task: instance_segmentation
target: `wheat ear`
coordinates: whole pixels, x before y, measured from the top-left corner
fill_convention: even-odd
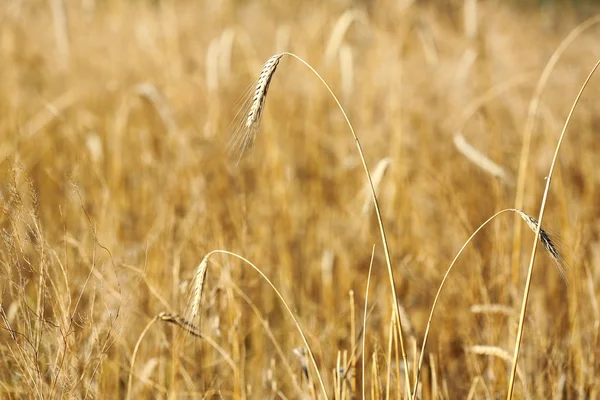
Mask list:
[[[200,311],[202,307],[203,295],[205,279],[207,271],[208,263],[208,255],[203,258],[201,262],[197,268],[197,272],[194,278],[193,291],[193,296],[191,306],[191,317],[193,321],[197,316],[200,323]]]
[[[410,398],[410,385],[409,370],[403,338],[402,321],[398,297],[395,288],[394,276],[388,244],[382,217],[376,192],[359,139],[347,115],[338,98],[329,85],[317,71],[308,63],[298,56],[292,53],[286,52],[272,56],[267,62],[261,73],[255,92],[254,100],[250,109],[246,123],[253,122],[247,130],[247,134],[242,143],[252,143],[256,134],[256,130],[260,121],[260,112],[253,114],[253,109],[261,110],[265,100],[266,90],[260,89],[264,87],[267,88],[277,65],[282,57],[286,55],[296,59],[304,65],[320,80],[332,97],[340,110],[350,130],[358,152],[369,185],[378,222],[385,256],[388,274],[394,305],[394,309],[397,316],[396,321],[404,366],[407,373],[405,374],[407,395],[408,394]],[[256,120],[249,118],[255,115],[259,118]],[[259,92],[264,95],[258,96]]]
[[[547,251],[555,263],[561,275],[566,282],[569,282],[566,276],[565,267],[567,265],[559,250],[557,246],[551,237],[544,229],[540,228],[539,233],[541,242],[543,246]],[[522,211],[514,209],[516,213],[526,222],[529,227],[534,233],[537,232],[539,223],[537,219],[527,214]]]
[[[272,56],[266,61],[261,70],[255,85],[248,112],[242,116],[242,120],[236,123],[235,132],[229,144],[230,152],[237,157],[237,162],[239,162],[245,150],[252,146],[259,129],[262,115],[270,83],[281,59],[285,53],[281,53]]]

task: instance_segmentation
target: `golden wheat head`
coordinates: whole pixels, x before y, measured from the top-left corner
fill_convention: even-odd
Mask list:
[[[263,66],[261,70],[257,81],[255,85],[249,108],[246,114],[241,115],[245,118],[236,124],[234,134],[229,146],[233,155],[237,157],[238,163],[243,153],[247,148],[251,147],[258,131],[270,83],[280,61],[284,54],[277,54],[270,57]],[[245,113],[245,106],[243,108]]]
[[[199,320],[202,304],[203,294],[205,279],[207,273],[208,263],[208,254],[202,260],[198,267],[194,280],[193,289],[193,295],[191,305],[191,313],[190,317],[193,321],[197,316]]]
[[[565,268],[567,265],[558,248],[558,247],[553,239],[544,229],[540,229],[540,240],[543,246],[549,254],[555,263],[561,275],[566,282],[568,282],[566,275]],[[515,209],[515,210],[527,224],[531,230],[535,233],[537,231],[538,223],[537,219],[531,216],[520,210]]]

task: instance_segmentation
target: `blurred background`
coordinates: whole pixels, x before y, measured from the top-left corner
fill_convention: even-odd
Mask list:
[[[270,287],[255,271],[235,257],[217,254],[210,257],[200,317],[189,314],[196,268],[208,251],[230,250],[254,262],[281,292],[305,330],[330,398],[388,398],[407,398],[398,338],[391,322],[393,304],[379,230],[355,143],[335,102],[312,73],[293,58],[284,56],[273,76],[255,144],[238,160],[226,147],[248,110],[245,106],[264,62],[275,53],[292,51],[317,69],[339,97],[359,137],[376,186],[389,243],[412,383],[431,305],[442,278],[454,256],[477,227],[499,210],[516,207],[537,218],[554,148],[573,101],[599,56],[600,6],[593,1],[392,0],[364,1],[6,0],[0,4],[0,393],[2,398],[324,398],[295,325]],[[599,362],[600,206],[597,200],[600,110],[598,77],[593,77],[574,113],[555,169],[543,224],[553,235],[568,265],[565,281],[544,249],[538,250],[514,398],[591,399],[600,395]],[[419,399],[502,398],[506,393],[521,299],[534,235],[518,216],[505,212],[484,228],[460,257],[440,297],[424,359]],[[367,277],[374,244],[365,351],[361,344]],[[196,325],[207,339],[191,336],[188,323]],[[156,315],[170,312],[171,321]]]

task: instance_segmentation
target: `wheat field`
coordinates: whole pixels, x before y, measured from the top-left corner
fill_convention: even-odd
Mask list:
[[[600,399],[600,219],[599,186],[600,77],[592,76],[570,118],[552,175],[549,170],[562,129],[581,87],[599,58],[600,8],[590,2],[333,0],[329,1],[160,0],[11,0],[0,3],[0,399],[193,399],[210,398],[243,399],[500,399],[514,386],[514,399]],[[291,55],[270,60],[274,74],[259,75],[268,58],[289,51],[308,63],[333,90],[360,140],[356,141],[332,95],[314,73]],[[521,310],[544,190],[550,181],[525,315]],[[524,326],[514,382],[510,382],[520,319]],[[368,184],[357,143],[362,149],[373,187]],[[437,299],[436,294],[449,267],[453,266]],[[498,212],[496,216],[467,241],[481,224]]]

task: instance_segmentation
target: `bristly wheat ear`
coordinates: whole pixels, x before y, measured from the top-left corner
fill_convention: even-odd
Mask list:
[[[568,266],[566,262],[562,256],[556,244],[552,238],[544,229],[540,229],[540,240],[543,246],[547,251],[555,263],[563,279],[568,283],[568,281],[565,270],[565,267]],[[515,209],[514,211],[520,215],[522,219],[526,222],[530,229],[535,233],[538,227],[538,220],[531,216],[520,210]]]
[[[246,124],[246,128],[250,129],[255,126],[258,128],[269,86],[280,60],[283,56],[283,54],[276,54],[268,59],[262,68],[255,88],[252,104],[247,116]]]
[[[204,287],[205,278],[207,273],[208,261],[208,254],[202,260],[198,267],[193,287],[193,295],[191,313],[191,317],[193,321],[198,315],[198,320],[200,320],[200,312],[202,304],[202,298]]]
[[[270,57],[263,66],[260,73],[253,92],[252,100],[249,104],[249,109],[247,114],[243,115],[243,120],[238,122],[232,139],[229,146],[231,151],[237,158],[237,162],[239,162],[245,150],[249,148],[253,143],[258,132],[263,111],[269,87],[271,80],[284,53],[280,53]]]

